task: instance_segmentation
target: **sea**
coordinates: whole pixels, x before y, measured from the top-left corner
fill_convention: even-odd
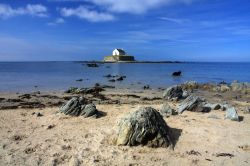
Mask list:
[[[20,92],[43,91],[64,91],[70,87],[74,87],[85,88],[93,86],[97,83],[104,85],[116,86],[116,88],[141,89],[144,85],[148,85],[152,88],[165,88],[172,85],[183,83],[187,81],[196,81],[200,83],[218,83],[223,81],[230,83],[235,80],[242,82],[250,82],[250,63],[196,63],[192,62],[186,63],[105,63],[99,64],[99,67],[88,67],[84,62],[0,62],[0,92]],[[109,82],[109,78],[103,77],[109,74],[127,76],[123,81]],[[179,77],[173,77],[172,73],[176,71],[181,71],[182,75]],[[83,81],[75,81],[79,79]]]

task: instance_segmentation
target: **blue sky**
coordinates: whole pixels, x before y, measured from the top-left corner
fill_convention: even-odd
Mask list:
[[[0,61],[52,61],[57,60],[61,61],[66,60],[102,60],[103,56],[111,54],[113,48],[123,48],[130,54],[135,56],[139,60],[168,60],[191,61],[233,61],[250,62],[250,0],[42,0],[0,0]]]

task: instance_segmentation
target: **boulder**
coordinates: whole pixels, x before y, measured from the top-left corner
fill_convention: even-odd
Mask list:
[[[178,113],[173,109],[172,109],[168,103],[164,103],[161,109],[160,110],[161,115],[165,117],[168,117],[172,115],[176,115]]]
[[[166,99],[170,100],[172,99],[176,99],[178,100],[182,98],[183,92],[182,87],[177,85],[173,86],[172,86],[166,89],[163,93],[163,98]]]
[[[226,107],[225,105],[226,111],[225,119],[229,119],[233,121],[239,121],[239,117],[237,113],[237,112],[234,107],[227,105]]]
[[[181,113],[185,111],[185,110],[199,112],[208,112],[212,109],[209,107],[205,106],[204,100],[196,96],[192,96],[192,95],[187,98],[181,103],[180,104],[178,108],[178,113]]]
[[[99,113],[94,104],[90,104],[84,105],[83,102],[83,98],[79,97],[73,97],[73,98],[69,100],[66,104],[62,106],[59,110],[66,115],[77,116],[84,116],[86,118],[92,116],[93,116],[97,117]]]
[[[60,111],[61,112],[67,115],[78,116],[80,115],[82,110],[84,106],[82,103],[82,98],[74,97],[71,99],[64,105],[59,109]]]
[[[168,147],[173,144],[172,143],[170,135],[170,129],[158,111],[150,107],[143,107],[138,110],[134,112],[129,114],[119,122],[119,127],[118,136],[116,141],[117,145],[124,145],[133,146],[142,145],[146,145],[150,147]]]
[[[213,110],[219,110],[221,107],[221,105],[217,103],[215,104],[208,103],[204,105],[207,107],[210,107],[212,111]]]
[[[95,105],[93,104],[87,104],[84,108],[80,115],[80,116],[84,116],[86,118],[92,116],[96,115],[94,116],[97,117],[98,115],[98,110],[97,110]]]

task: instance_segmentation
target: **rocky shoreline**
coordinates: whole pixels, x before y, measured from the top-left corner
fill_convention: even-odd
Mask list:
[[[169,88],[150,89],[149,85],[142,87],[142,89],[117,89],[113,86],[101,85],[97,84],[93,87],[89,88],[82,88],[72,87],[64,92],[54,92],[52,93],[36,91],[35,92],[19,94],[20,93],[0,93],[0,110],[6,109],[29,108],[40,108],[60,106],[68,100],[74,97],[83,97],[88,103],[103,104],[159,104],[163,102],[165,98],[175,102],[182,98],[184,99],[190,95],[193,95],[205,98],[211,102],[218,102],[222,103],[233,102],[250,102],[250,83],[245,83],[235,82],[228,84],[223,82],[218,84],[209,83],[203,84],[199,84],[194,81],[190,81],[184,83],[180,85],[173,86]],[[184,93],[184,97],[182,96]]]

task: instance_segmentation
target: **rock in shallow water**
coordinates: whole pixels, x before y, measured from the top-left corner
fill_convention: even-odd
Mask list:
[[[131,146],[142,145],[146,145],[150,147],[167,147],[173,144],[170,138],[170,130],[166,123],[158,111],[150,107],[143,107],[138,110],[132,113],[131,113],[120,121],[119,126],[119,130],[117,140],[117,145],[127,145]]]

